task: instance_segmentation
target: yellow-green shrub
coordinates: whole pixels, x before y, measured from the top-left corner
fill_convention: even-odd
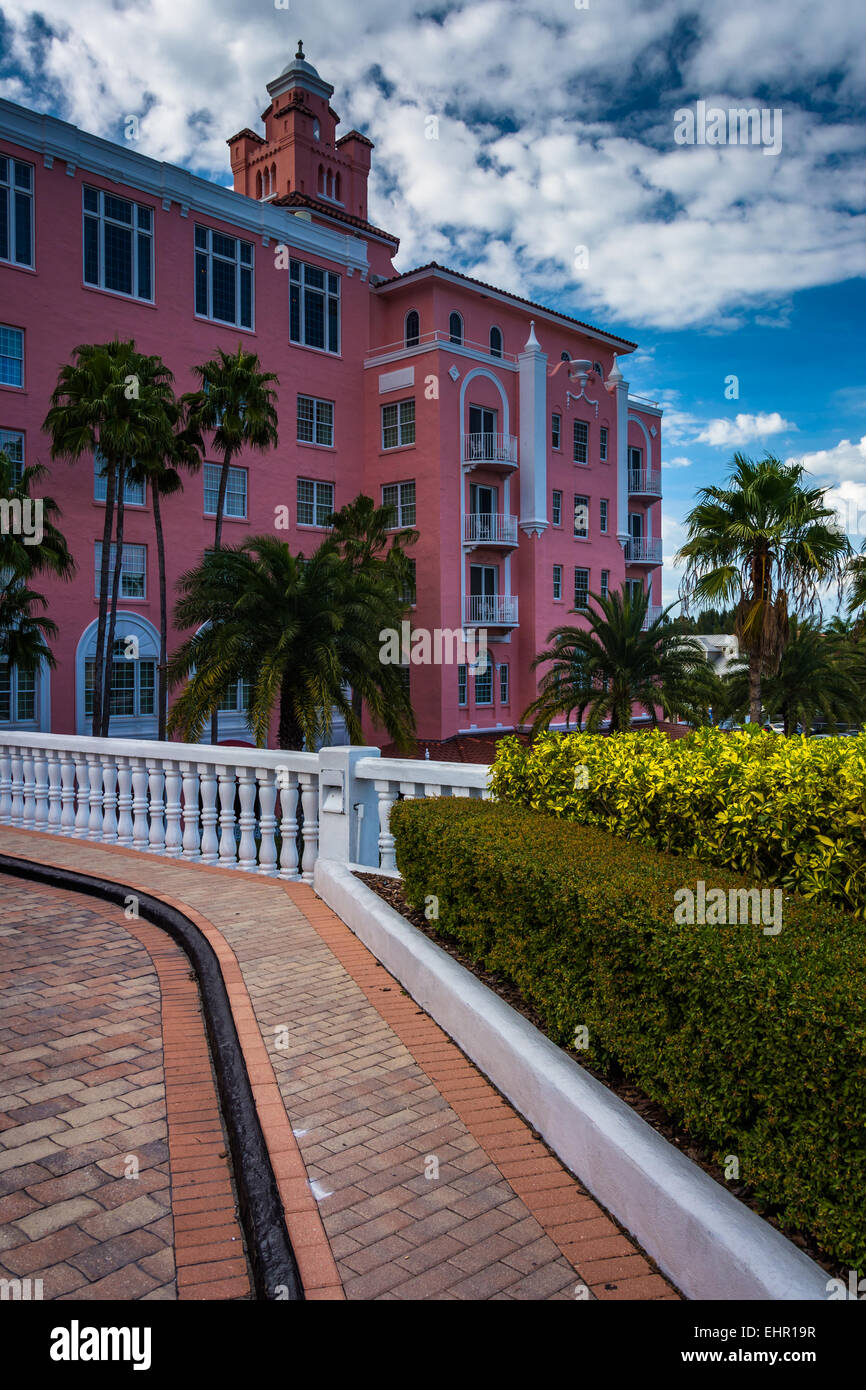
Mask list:
[[[866,734],[853,738],[788,738],[755,730],[729,734],[705,728],[676,741],[657,730],[608,736],[546,734],[525,748],[515,737],[501,741],[492,779],[494,797],[584,824],[595,825],[661,849],[731,867],[760,879],[771,879],[808,897],[821,898],[866,916]]]

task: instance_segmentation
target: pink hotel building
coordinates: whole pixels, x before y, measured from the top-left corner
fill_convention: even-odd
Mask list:
[[[320,542],[325,516],[362,492],[394,506],[399,524],[417,527],[415,628],[485,628],[492,661],[484,673],[459,665],[411,666],[409,676],[422,746],[465,733],[513,729],[536,690],[530,663],[552,629],[592,591],[643,585],[655,606],[661,597],[660,409],[630,395],[621,362],[636,344],[436,264],[396,275],[397,239],[368,221],[367,186],[373,144],[355,129],[338,138],[333,89],[300,54],[269,85],[263,135],[246,128],[229,140],[234,191],[6,101],[0,101],[0,444],[16,462],[48,463],[48,441],[40,429],[59,370],[79,343],[131,337],[141,351],[162,355],[182,391],[194,387],[191,366],[241,342],[279,375],[279,448],[234,460],[223,533],[225,544],[274,529],[276,508],[289,508],[288,544],[302,552]],[[96,639],[96,562],[104,508],[96,468],[56,462],[44,487],[62,506],[61,524],[78,566],[71,584],[40,580],[59,630],[56,670],[33,677],[0,665],[0,727],[89,734],[87,677]],[[139,661],[117,660],[110,732],[125,737],[156,737],[155,676],[158,654],[158,588],[149,497],[128,491],[118,633],[139,638]],[[212,540],[218,456],[164,505],[169,590]],[[220,714],[220,741],[250,742],[240,689]]]

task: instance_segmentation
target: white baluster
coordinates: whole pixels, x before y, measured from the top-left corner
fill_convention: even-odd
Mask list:
[[[148,774],[150,801],[150,818],[148,846],[151,853],[163,854],[165,846],[164,794],[165,779],[161,763],[151,762],[148,767]]]
[[[11,761],[11,824],[20,825],[23,819],[24,807],[23,791],[24,793],[23,760],[21,756],[13,754]]]
[[[396,870],[395,842],[390,830],[390,813],[396,799],[396,795],[392,783],[385,781],[374,781],[378,799],[379,823],[379,841],[380,867],[384,870]]]
[[[275,809],[277,788],[274,773],[266,769],[257,769],[256,776],[258,781],[260,814],[259,818],[260,836],[258,873],[270,876],[275,875],[277,862],[275,835],[276,825]]]
[[[451,792],[452,796],[459,797],[469,797],[470,793],[470,788],[456,785],[452,787]]]
[[[314,876],[313,869],[318,856],[318,815],[319,781],[317,773],[299,773],[303,817],[302,881],[312,884]]]
[[[48,796],[47,761],[43,750],[36,750],[34,757],[34,829],[42,831],[47,830],[48,822]]]
[[[103,809],[102,808],[103,784],[101,757],[97,754],[88,754],[87,759],[89,774],[89,809],[87,839],[98,841],[102,838]]]
[[[130,848],[133,844],[133,836],[134,830],[132,814],[133,803],[132,782],[132,764],[130,759],[121,758],[118,763],[118,828],[117,843],[121,846]]]
[[[199,764],[202,807],[201,816],[202,827],[201,854],[202,863],[215,866],[219,860],[219,842],[216,828],[218,820],[218,813],[216,805],[217,778],[214,765]]]
[[[148,808],[147,792],[148,776],[146,766],[143,760],[136,758],[131,760],[133,801],[132,806],[133,828],[133,849],[144,853],[148,847],[149,831],[147,814]]]
[[[61,812],[60,831],[65,836],[72,836],[75,828],[75,810],[74,806],[75,798],[75,764],[68,754],[63,754],[61,764]]]
[[[75,755],[76,783],[76,814],[74,834],[75,838],[83,839],[87,837],[89,820],[89,772],[85,754]]]
[[[46,829],[49,833],[56,834],[61,833],[62,808],[61,799],[61,768],[59,756],[55,754],[50,754],[47,761],[48,791],[48,812]]]
[[[12,761],[8,749],[4,748],[0,756],[0,823],[7,824],[11,821],[12,803]]]
[[[183,858],[189,860],[198,860],[200,843],[199,830],[199,782],[197,765],[185,763],[181,765],[183,777]]]
[[[33,757],[28,751],[23,758],[23,796],[22,825],[32,828],[35,820],[35,770]]]
[[[102,771],[103,791],[102,802],[103,806],[102,829],[102,842],[113,844],[117,843],[118,837],[117,792],[118,769],[115,759],[107,752],[103,757]]]
[[[178,764],[170,760],[164,760],[163,765],[165,772],[165,815],[166,819],[165,852],[166,857],[180,858],[183,846],[181,824],[182,809],[181,798],[181,774]]]
[[[424,796],[430,798],[441,797],[442,793],[442,788],[440,784],[424,784]]]
[[[280,800],[281,814],[280,827],[281,841],[279,878],[296,881],[299,877],[297,839],[298,827],[297,815],[298,793],[298,776],[285,768],[281,773],[280,790]]]
[[[239,823],[241,834],[239,846],[238,867],[245,871],[256,871],[256,857],[255,828],[256,824],[255,809],[256,780],[252,771],[246,767],[239,770],[238,780],[239,784],[240,808]]]
[[[413,782],[400,782],[399,786],[404,800],[411,800],[416,799],[416,794],[415,790],[416,784]]]
[[[219,847],[219,862],[222,867],[234,868],[236,864],[235,813],[235,773],[232,767],[222,767],[219,773],[220,834]]]

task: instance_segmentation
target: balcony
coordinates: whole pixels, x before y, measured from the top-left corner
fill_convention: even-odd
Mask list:
[[[517,467],[518,455],[518,442],[515,436],[508,434],[486,433],[465,433],[461,435],[461,454],[463,469],[467,472],[476,467],[482,467],[505,473],[511,472]]]
[[[630,496],[660,498],[662,494],[661,471],[656,469],[630,469],[628,476],[628,489]]]
[[[658,539],[638,538],[632,537],[626,542],[625,551],[625,559],[627,564],[661,565],[663,561],[662,540]]]
[[[466,626],[516,627],[518,623],[518,597],[511,595],[472,595],[464,598],[464,616],[463,621]]]
[[[664,610],[663,605],[648,605],[647,611],[642,626],[642,630],[646,630],[662,617]]]
[[[463,545],[470,549],[479,546],[514,548],[518,546],[517,518],[508,514],[476,512],[463,514]]]

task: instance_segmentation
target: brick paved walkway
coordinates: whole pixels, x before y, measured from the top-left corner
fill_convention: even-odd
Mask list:
[[[679,1296],[455,1046],[308,887],[5,828],[0,829],[0,851],[109,877],[177,904],[209,936],[220,958],[307,1297],[366,1299],[671,1299]]]
[[[234,1198],[196,987],[186,957],[165,933],[146,923],[127,921],[121,908],[0,874],[0,1276],[41,1281],[44,1300],[249,1297],[249,1286],[242,1234],[234,1214]]]

